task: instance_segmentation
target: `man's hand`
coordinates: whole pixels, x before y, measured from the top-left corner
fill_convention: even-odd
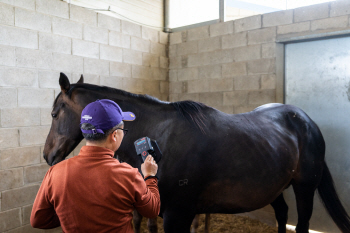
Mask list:
[[[141,170],[144,177],[150,176],[154,176],[156,175],[158,170],[158,166],[155,161],[153,157],[150,155],[148,155],[144,162],[141,166]]]

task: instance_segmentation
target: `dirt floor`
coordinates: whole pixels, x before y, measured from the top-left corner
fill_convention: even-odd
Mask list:
[[[221,214],[211,214],[210,229],[210,233],[277,233],[277,227],[272,227],[257,220],[254,220],[250,218],[235,215]],[[200,215],[199,227],[197,233],[204,233],[204,225],[205,215]],[[148,233],[147,226],[147,219],[143,219],[141,229],[141,233]],[[159,216],[158,218],[158,233],[164,233],[162,225],[163,221]],[[296,233],[291,231],[287,231],[287,233]]]

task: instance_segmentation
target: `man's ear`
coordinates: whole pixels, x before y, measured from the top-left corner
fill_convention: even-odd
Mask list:
[[[114,131],[110,134],[111,138],[111,140],[115,142],[116,141],[118,136],[117,135],[117,130]]]

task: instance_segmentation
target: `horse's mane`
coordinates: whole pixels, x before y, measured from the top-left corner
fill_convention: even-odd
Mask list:
[[[171,102],[162,101],[152,96],[145,94],[136,94],[132,93],[122,90],[105,86],[100,86],[84,83],[82,84],[72,84],[70,90],[66,93],[71,97],[73,90],[76,89],[81,88],[94,91],[99,91],[113,93],[126,97],[137,98],[151,103],[166,104],[173,106],[178,113],[183,117],[187,119],[190,123],[194,123],[203,134],[206,134],[206,125],[205,120],[206,122],[206,117],[203,111],[205,108],[209,108],[208,106],[202,103],[189,100],[185,101]],[[60,92],[54,101],[54,105],[56,104],[57,100],[61,94]]]

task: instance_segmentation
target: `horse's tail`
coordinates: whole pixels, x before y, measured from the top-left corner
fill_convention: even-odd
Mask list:
[[[326,163],[324,163],[323,173],[322,176],[321,181],[318,187],[318,192],[325,207],[327,211],[335,223],[342,232],[350,232],[350,218],[343,206],[337,194],[332,177]]]

